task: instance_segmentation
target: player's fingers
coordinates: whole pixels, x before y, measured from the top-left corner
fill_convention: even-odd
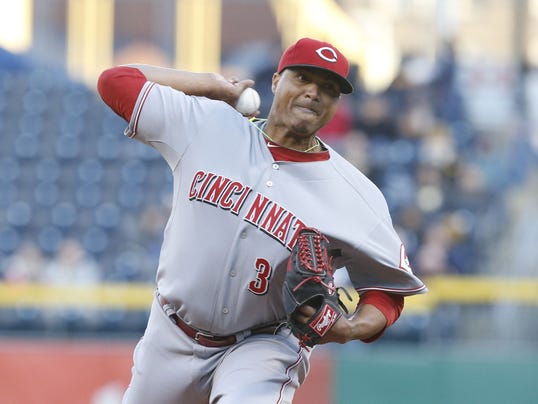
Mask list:
[[[253,87],[255,83],[254,80],[248,79],[244,79],[246,80],[242,80],[235,83],[234,84],[239,90],[239,94],[240,94],[248,87]]]
[[[315,313],[317,311],[312,307],[307,305],[303,305],[299,307],[298,307],[294,314],[293,315],[294,320],[295,320],[301,323],[306,324]]]
[[[312,306],[304,304],[297,309],[304,315],[310,317],[316,313],[316,311]]]
[[[221,76],[221,80],[226,84],[221,88],[221,92],[218,97],[221,100],[227,103],[234,108],[240,96],[247,87],[251,87],[254,85],[254,81],[249,79],[243,80],[239,80],[235,77],[225,78]]]
[[[258,117],[260,115],[260,111],[258,110],[252,114],[247,116],[247,117],[251,119],[254,118]]]
[[[292,317],[293,321],[297,323],[303,324],[307,324],[309,319],[310,318],[304,315],[299,312],[297,312],[292,315]]]
[[[235,108],[237,102],[239,98],[246,88],[253,87],[255,82],[250,79],[241,80],[234,83],[231,82],[231,78],[227,81],[233,85],[226,87],[227,93],[220,98]],[[257,113],[255,113],[249,117],[257,117]]]

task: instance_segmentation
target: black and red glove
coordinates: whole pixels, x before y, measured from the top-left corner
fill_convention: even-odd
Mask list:
[[[286,276],[283,287],[283,301],[286,312],[288,325],[302,346],[315,346],[336,322],[342,314],[339,308],[338,294],[334,285],[333,270],[327,248],[329,241],[319,230],[312,228],[304,228],[300,232],[296,243],[292,250],[288,263]],[[315,308],[316,312],[305,324],[294,318],[298,308],[305,304]]]

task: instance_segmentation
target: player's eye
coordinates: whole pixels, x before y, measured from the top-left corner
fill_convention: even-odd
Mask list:
[[[333,97],[335,97],[339,96],[340,91],[338,87],[333,82],[329,82],[322,85],[322,89],[329,95]]]
[[[296,76],[299,81],[303,82],[307,82],[309,81],[307,76],[301,73],[298,73],[297,76]]]

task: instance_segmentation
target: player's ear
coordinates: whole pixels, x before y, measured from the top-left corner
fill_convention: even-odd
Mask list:
[[[272,77],[272,85],[271,90],[272,88],[272,93],[274,94],[278,85],[281,75],[277,73],[274,73]]]

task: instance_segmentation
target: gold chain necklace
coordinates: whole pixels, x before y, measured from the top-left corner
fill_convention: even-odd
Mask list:
[[[321,147],[321,144],[319,139],[315,136],[316,144],[312,146],[305,150],[300,150],[289,147],[283,146],[279,144],[275,141],[257,125],[255,123],[254,125],[263,135],[265,137],[276,145],[280,147],[282,147],[290,149],[295,151],[304,152],[306,153],[311,151],[318,147],[322,148]],[[258,118],[251,118],[250,120],[253,124],[255,120],[260,121],[266,121]]]

